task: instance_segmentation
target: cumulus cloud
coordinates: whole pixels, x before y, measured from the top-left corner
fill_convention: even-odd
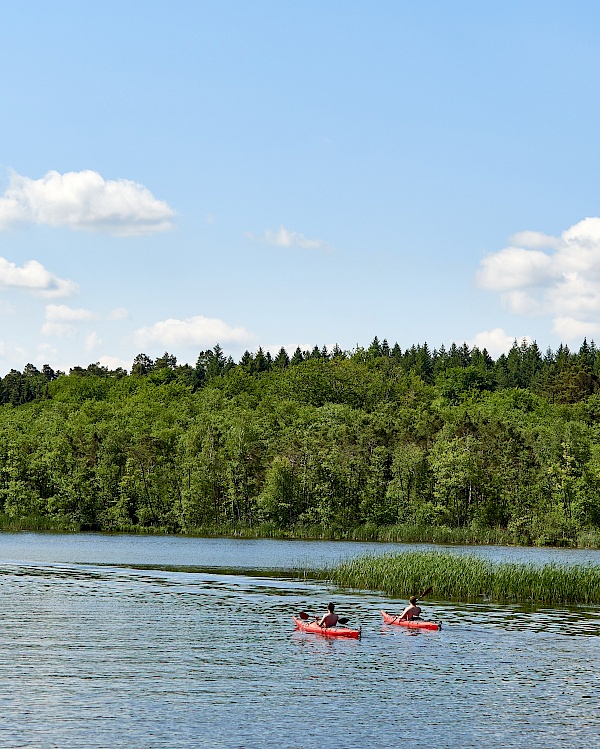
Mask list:
[[[560,247],[562,242],[560,238],[534,231],[523,231],[515,234],[510,238],[511,245],[533,249],[547,249]]]
[[[583,321],[568,317],[556,317],[553,321],[553,332],[563,340],[580,340],[585,337],[589,337],[593,338],[598,336],[600,332],[600,324],[589,321]]]
[[[288,230],[285,226],[281,225],[277,231],[268,229],[262,236],[258,237],[251,233],[246,233],[246,236],[251,239],[261,241],[270,245],[285,248],[318,249],[328,249],[327,243],[319,239],[310,239],[298,232]]]
[[[95,315],[89,310],[81,308],[73,308],[63,305],[50,304],[46,306],[45,315],[45,321],[42,327],[42,334],[48,336],[65,337],[69,337],[76,332],[76,328],[73,323],[91,320]]]
[[[46,306],[45,316],[46,320],[56,322],[67,322],[89,320],[93,318],[93,313],[89,310],[82,308],[72,308],[66,305],[50,304]]]
[[[559,238],[535,232],[521,232],[511,237],[512,245],[482,259],[477,277],[480,287],[499,292],[504,305],[514,314],[526,316],[548,315],[553,319],[553,331],[563,339],[572,340],[595,336],[600,332],[600,218],[591,217],[585,219],[566,230]]]
[[[507,353],[511,348],[516,338],[507,334],[502,328],[496,328],[489,331],[484,331],[477,333],[469,343],[471,347],[475,346],[481,350],[486,349],[491,356],[495,358]],[[531,342],[530,336],[521,336],[516,340]]]
[[[85,343],[85,347],[87,351],[91,351],[97,348],[102,344],[102,340],[96,332],[92,331],[86,336]]]
[[[25,290],[47,298],[69,296],[78,292],[78,286],[72,281],[60,278],[49,271],[40,263],[35,260],[29,260],[23,266],[19,266],[0,256],[0,288],[13,288]]]
[[[172,319],[157,322],[152,325],[136,330],[133,335],[134,342],[141,347],[157,344],[168,347],[185,346],[212,346],[216,342],[246,344],[253,340],[254,336],[242,327],[233,327],[221,320],[199,316],[195,316],[184,320]]]
[[[513,247],[508,247],[483,259],[478,274],[478,283],[484,288],[499,290],[520,288],[542,284],[546,282],[551,278],[552,259],[542,251]]]
[[[121,368],[126,370],[130,367],[132,362],[119,357],[109,355],[106,355],[99,357],[98,362],[101,366],[105,366],[110,370],[115,370]]]
[[[129,313],[127,309],[122,307],[118,307],[113,309],[110,313],[109,318],[111,320],[121,320],[129,318]]]
[[[95,171],[85,170],[78,172],[69,172],[62,174],[56,171],[50,171],[39,179],[33,179],[11,172],[8,189],[0,199],[0,230],[19,224],[28,223],[107,233],[119,236],[148,234],[172,229],[174,212],[165,201],[155,198],[147,188],[136,182],[124,179],[106,180]]]
[[[0,341],[0,359],[7,359],[8,361],[23,360],[27,357],[27,353],[24,348],[23,348],[17,344],[7,343],[3,341]]]

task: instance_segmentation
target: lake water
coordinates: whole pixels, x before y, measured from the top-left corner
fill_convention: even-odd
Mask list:
[[[600,617],[594,608],[553,609],[427,601],[424,613],[444,623],[441,632],[416,632],[382,625],[379,609],[399,611],[403,603],[380,595],[338,591],[318,583],[287,579],[283,570],[308,560],[331,561],[364,552],[423,547],[419,546],[121,536],[42,534],[0,534],[0,747],[47,749],[189,749],[193,747],[305,749],[319,746],[353,749],[386,746],[504,749],[518,744],[542,748],[598,749],[600,745]],[[322,612],[329,599],[363,631],[362,641],[335,641],[294,631],[291,614],[301,610]],[[486,547],[467,550],[500,559],[600,563],[600,552]]]

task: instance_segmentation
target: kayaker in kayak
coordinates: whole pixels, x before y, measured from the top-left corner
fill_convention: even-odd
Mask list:
[[[337,625],[339,617],[334,611],[335,605],[330,602],[327,607],[328,610],[326,614],[322,616],[320,620],[317,622],[319,626],[328,628]]]
[[[416,596],[411,596],[409,599],[409,604],[398,618],[398,619],[403,620],[411,620],[420,617],[422,610],[417,604],[417,600],[418,600]]]

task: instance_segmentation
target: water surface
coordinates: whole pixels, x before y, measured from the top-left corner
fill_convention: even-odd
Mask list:
[[[0,534],[0,747],[47,749],[189,749],[193,747],[295,749],[320,745],[351,749],[386,746],[457,747],[499,749],[517,744],[543,748],[598,749],[600,730],[598,673],[600,668],[600,616],[591,608],[550,609],[482,604],[427,603],[426,615],[444,622],[442,632],[416,632],[383,625],[378,609],[399,610],[402,602],[378,595],[341,592],[318,583],[273,577],[273,570],[307,558],[333,559],[355,553],[358,548],[288,542],[22,534]],[[334,641],[293,631],[292,611],[322,611],[329,599],[363,631],[362,641]],[[270,569],[269,575],[221,574],[219,568]],[[166,571],[160,565],[207,567],[202,571]]]

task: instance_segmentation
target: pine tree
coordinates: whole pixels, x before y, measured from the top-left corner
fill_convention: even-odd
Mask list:
[[[177,362],[177,357],[165,351],[162,357],[158,357],[155,361],[154,368],[158,370],[161,369],[169,369],[174,370],[176,366]]]
[[[370,358],[376,358],[381,357],[382,353],[381,348],[378,337],[376,335],[367,350],[367,356]]]
[[[259,373],[267,371],[268,367],[267,360],[264,354],[262,347],[259,348],[254,358],[253,371]]]
[[[247,349],[242,356],[239,364],[241,368],[245,371],[249,373],[253,373],[253,367],[254,361],[252,355]]]
[[[288,355],[286,349],[282,346],[279,351],[275,358],[273,363],[276,368],[282,369],[286,369],[290,364],[290,360]]]
[[[346,358],[344,352],[337,343],[336,343],[333,348],[332,353],[332,359],[336,359],[335,360],[339,359]]]
[[[146,354],[140,353],[135,358],[132,364],[131,374],[146,375],[150,373],[154,368],[154,361],[149,357]]]

